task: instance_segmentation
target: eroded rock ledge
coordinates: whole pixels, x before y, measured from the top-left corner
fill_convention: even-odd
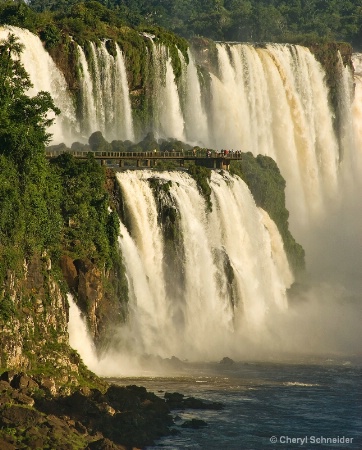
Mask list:
[[[25,449],[90,450],[126,450],[146,447],[162,436],[178,433],[178,430],[172,427],[175,423],[172,413],[173,410],[195,409],[221,409],[223,405],[192,398],[186,398],[180,393],[166,393],[163,399],[141,387],[133,385],[128,386],[106,385],[104,391],[83,387],[68,395],[53,395],[53,380],[10,371],[0,374],[0,449],[5,450]],[[208,425],[196,418],[179,425],[180,428],[185,427],[197,428]]]

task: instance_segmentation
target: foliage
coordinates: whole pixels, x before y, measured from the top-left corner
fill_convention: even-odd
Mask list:
[[[311,43],[328,40],[347,41],[360,48],[362,40],[362,0],[293,0],[287,1],[281,0],[176,0],[169,2],[162,0],[100,0],[99,2],[91,0],[80,2],[76,0],[30,0],[29,4],[22,1],[3,1],[0,5],[0,23],[20,26],[36,32],[43,30],[43,39],[55,42],[59,39],[54,28],[49,28],[49,24],[55,24],[61,30],[72,35],[79,42],[83,43],[87,40],[93,40],[94,36],[114,38],[115,30],[125,26],[147,30],[158,36],[163,35],[163,42],[168,41],[167,30],[187,38],[200,35],[216,40],[265,42],[270,41],[274,42]]]
[[[96,131],[98,132],[91,133],[93,134],[90,136],[88,141],[91,149],[93,150],[91,151],[110,151],[110,145],[105,139],[100,131]]]
[[[46,47],[49,49],[54,47],[58,45],[62,42],[62,36],[60,31],[58,27],[53,23],[47,23],[44,27],[40,32],[39,34],[42,41],[46,43]]]
[[[19,27],[26,28],[34,32],[39,21],[39,15],[33,10],[24,2],[20,1],[16,2],[12,1],[2,1],[0,4],[0,24],[14,25]]]
[[[9,296],[10,295],[6,295],[1,299],[0,300],[0,321],[5,322],[9,320],[10,318],[14,316],[15,312],[15,307],[13,302]]]
[[[68,16],[68,23],[77,23],[78,28],[82,28],[81,19],[85,26],[93,27],[95,23],[94,16],[112,24],[120,20],[129,26],[138,27],[146,26],[166,28],[184,37],[200,35],[217,40],[292,42],[327,40],[343,40],[351,42],[357,46],[361,45],[362,29],[362,0],[292,0],[288,1],[282,0],[177,0],[170,2],[159,0],[101,0],[103,9],[92,1],[81,3],[81,9],[76,1],[31,0],[30,4],[33,9],[39,12],[49,11],[62,12]],[[7,12],[8,16],[21,18],[21,14]],[[90,13],[79,12],[85,8],[93,11]],[[111,16],[104,10],[108,8],[114,12]]]
[[[211,177],[211,170],[205,167],[193,165],[189,165],[188,171],[191,177],[194,178],[201,193],[204,197],[206,202],[207,210],[211,212],[212,211],[211,192],[211,188],[209,184],[209,181]]]
[[[27,96],[26,92],[31,86],[29,78],[18,58],[22,47],[11,33],[7,40],[0,43],[0,195],[0,207],[1,211],[0,226],[0,255],[4,263],[0,271],[0,283],[5,279],[5,270],[20,270],[22,259],[37,250],[55,248],[60,226],[59,198],[57,190],[57,181],[48,169],[45,157],[45,144],[50,136],[46,130],[53,120],[48,118],[49,112],[58,113],[48,93],[42,92],[32,98]]]
[[[105,185],[105,173],[103,168],[98,164],[90,153],[87,161],[77,160],[68,153],[64,153],[51,162],[62,183],[61,190],[61,206],[63,222],[62,248],[76,259],[88,258],[96,262],[100,267],[104,266],[108,268],[112,267],[114,260],[117,256],[116,246],[119,230],[119,226],[116,213],[108,211],[109,200]]]
[[[294,239],[289,230],[288,219],[289,213],[285,206],[285,181],[281,174],[277,165],[273,159],[267,156],[259,155],[255,158],[250,151],[242,155],[242,161],[232,161],[230,170],[232,174],[240,176],[245,181],[254,197],[256,204],[265,210],[276,224],[282,237],[289,262],[295,274],[304,269],[304,250]]]

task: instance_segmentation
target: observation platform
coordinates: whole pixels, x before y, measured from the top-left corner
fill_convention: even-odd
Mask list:
[[[126,169],[125,162],[134,162],[134,166],[140,169],[154,168],[158,161],[177,161],[182,168],[184,165],[185,161],[194,161],[195,165],[215,169],[229,170],[231,160],[242,160],[242,152],[231,152],[223,151],[217,152],[193,151],[193,150],[181,152],[125,152],[103,151],[87,151],[46,149],[46,157],[50,159],[59,156],[64,153],[69,153],[74,157],[80,159],[87,159],[89,152],[96,160],[100,160],[101,165],[106,165],[110,160],[114,164]]]

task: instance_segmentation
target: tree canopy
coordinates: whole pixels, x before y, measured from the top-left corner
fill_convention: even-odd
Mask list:
[[[362,45],[362,0],[192,0],[147,0],[100,0],[99,3],[92,0],[81,2],[74,0],[30,0],[29,4],[32,10],[26,14],[23,7],[20,16],[24,22],[29,21],[28,17],[35,11],[44,14],[51,12],[59,19],[69,21],[82,10],[85,23],[90,26],[93,19],[109,23],[136,26],[154,25],[163,27],[187,38],[198,35],[217,40],[291,42],[322,39],[347,41],[357,46]],[[8,5],[7,17],[14,18],[16,5]]]

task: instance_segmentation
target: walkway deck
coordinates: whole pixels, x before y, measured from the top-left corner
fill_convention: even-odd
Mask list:
[[[134,161],[137,168],[147,168],[154,167],[158,161],[168,161],[173,160],[178,161],[182,168],[185,161],[194,161],[196,165],[207,167],[213,169],[220,169],[229,170],[230,160],[242,160],[242,152],[236,152],[224,154],[220,152],[212,152],[209,156],[204,152],[199,151],[194,153],[193,151],[177,152],[125,152],[103,151],[82,151],[70,150],[64,151],[63,149],[59,150],[46,150],[46,158],[53,158],[65,153],[69,153],[79,159],[87,159],[89,152],[93,155],[95,159],[100,160],[102,165],[106,165],[106,161],[112,161],[120,167],[125,167],[125,161],[129,162]]]

